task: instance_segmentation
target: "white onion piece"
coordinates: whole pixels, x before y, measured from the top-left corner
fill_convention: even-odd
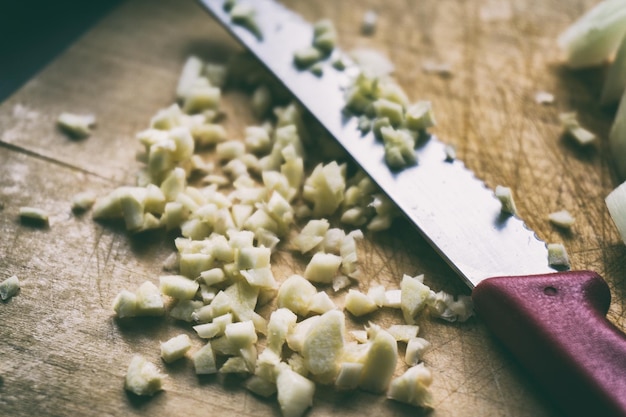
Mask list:
[[[620,178],[626,179],[626,158],[623,156],[626,155],[626,94],[623,94],[614,122],[609,135],[609,142],[612,154],[614,157],[614,161]]]
[[[601,99],[601,104],[606,105],[617,103],[622,95],[626,88],[626,34],[625,34],[618,49],[614,60],[608,70],[604,84]]]
[[[558,44],[565,54],[565,61],[568,66],[574,68],[588,67],[602,64],[613,55],[626,31],[626,0],[607,0],[600,3],[591,9],[563,32],[558,39]]]

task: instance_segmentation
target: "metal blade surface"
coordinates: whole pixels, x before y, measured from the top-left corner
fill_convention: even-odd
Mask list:
[[[292,60],[295,51],[312,43],[313,27],[300,16],[273,0],[239,0],[237,4],[249,4],[254,8],[256,23],[262,36],[258,37],[246,28],[232,23],[230,15],[223,7],[224,0],[198,0],[213,16],[247,48],[280,80],[396,204],[437,251],[466,282],[472,288],[485,278],[512,275],[525,275],[554,272],[549,266],[546,245],[516,217],[501,214],[501,204],[490,190],[467,169],[461,161],[446,161],[445,145],[433,135],[416,149],[418,161],[417,165],[395,172],[389,169],[384,159],[384,147],[371,132],[364,135],[357,129],[357,118],[346,116],[344,92],[351,79],[347,72],[336,70],[328,59],[324,64],[322,76],[316,76],[309,71],[298,69]]]

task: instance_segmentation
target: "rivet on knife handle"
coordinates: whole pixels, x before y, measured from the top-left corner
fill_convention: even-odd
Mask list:
[[[562,407],[568,416],[626,416],[626,336],[605,317],[610,303],[609,289],[600,276],[591,271],[576,271],[530,276],[489,278],[483,281],[474,289],[472,295],[477,313],[490,329],[520,361],[543,387],[546,393]]]

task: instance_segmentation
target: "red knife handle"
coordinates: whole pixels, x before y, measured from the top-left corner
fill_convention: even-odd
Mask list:
[[[495,335],[514,355],[543,388],[550,398],[556,402],[568,416],[626,416],[626,336],[605,317],[610,304],[610,292],[604,280],[596,273],[589,271],[575,271],[529,276],[488,278],[475,287],[472,296],[477,314]]]

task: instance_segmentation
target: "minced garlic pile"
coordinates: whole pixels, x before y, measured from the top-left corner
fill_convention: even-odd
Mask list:
[[[346,165],[331,161],[306,170],[302,111],[296,104],[274,108],[269,86],[256,84],[251,104],[256,115],[272,115],[245,129],[244,140],[231,140],[218,120],[222,90],[228,68],[191,56],[184,66],[177,89],[178,102],[157,112],[147,129],[136,134],[145,151],[138,158],[144,165],[138,176],[137,185],[120,187],[97,199],[91,212],[97,220],[122,219],[128,232],[137,233],[153,229],[181,230],[175,241],[177,252],[167,262],[170,273],[131,289],[121,289],[112,306],[117,318],[166,315],[189,324],[203,345],[197,350],[186,332],[160,344],[162,361],[192,360],[197,374],[232,373],[250,376],[244,386],[259,396],[276,396],[284,416],[301,416],[313,403],[316,383],[332,385],[343,390],[359,389],[386,394],[389,398],[422,407],[432,407],[431,376],[421,358],[430,343],[419,337],[415,319],[423,311],[449,321],[464,321],[472,315],[471,298],[432,291],[423,281],[423,276],[399,276],[400,288],[370,287],[367,294],[358,290],[360,280],[367,280],[359,268],[358,241],[364,238],[362,230],[379,231],[388,228],[397,214],[392,204],[362,171],[348,177]],[[162,388],[163,373],[138,354],[128,365],[125,388],[138,395],[151,395]],[[371,322],[360,332],[346,332],[346,319],[385,309],[400,309],[406,323],[398,323],[386,328]],[[296,251],[309,260],[303,275],[273,276],[272,259],[277,251]],[[385,97],[373,102],[376,113],[390,122],[380,128],[384,135],[402,135],[393,126],[399,109]],[[423,128],[430,107],[422,105],[407,110],[406,122]],[[398,343],[405,344],[405,373],[394,375],[398,357]],[[263,316],[258,308],[273,303],[277,309]],[[337,304],[336,294],[347,291],[345,303]]]

